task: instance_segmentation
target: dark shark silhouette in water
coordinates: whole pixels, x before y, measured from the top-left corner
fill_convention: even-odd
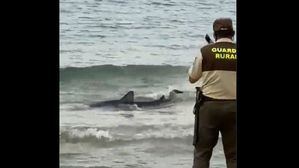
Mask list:
[[[166,99],[164,95],[159,98],[160,99],[155,100],[145,101],[135,101],[134,98],[134,92],[132,91],[130,91],[124,96],[120,99],[118,100],[113,100],[98,102],[91,104],[90,107],[121,107],[124,105],[137,105],[137,107],[142,108],[147,107],[151,107],[160,106],[169,103],[174,102],[175,98],[176,98],[176,94],[180,93],[184,93],[183,92],[175,89],[176,90],[172,90],[169,94],[169,97],[167,98]]]

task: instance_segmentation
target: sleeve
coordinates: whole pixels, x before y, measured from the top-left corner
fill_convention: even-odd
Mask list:
[[[202,58],[201,53],[199,56],[195,57],[195,59],[193,63],[193,66],[192,64],[188,71],[189,79],[190,82],[193,83],[194,83],[199,80],[202,75]]]

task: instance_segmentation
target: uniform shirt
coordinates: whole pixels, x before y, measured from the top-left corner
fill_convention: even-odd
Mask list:
[[[201,87],[203,94],[208,97],[216,99],[229,99],[235,100],[236,98],[236,71],[234,70],[214,70],[202,71],[202,61],[203,59],[201,53],[195,58],[195,59],[192,66],[189,69],[188,73],[190,82],[193,83],[201,79],[202,83],[202,86],[197,87]],[[216,43],[223,42],[227,42],[231,43],[233,42],[231,39],[227,38],[221,38],[216,41]]]

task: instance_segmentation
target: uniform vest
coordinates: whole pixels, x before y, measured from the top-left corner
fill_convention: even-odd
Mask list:
[[[207,45],[201,48],[202,60],[202,91],[205,96],[216,99],[235,100],[236,98],[236,79],[237,59],[237,55],[236,44],[228,42],[219,42]]]

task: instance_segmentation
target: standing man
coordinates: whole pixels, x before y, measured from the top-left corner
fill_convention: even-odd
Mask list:
[[[194,83],[200,79],[202,80],[202,86],[197,92],[197,102],[194,110],[196,115],[194,134],[194,159],[193,168],[209,168],[209,164],[213,149],[217,143],[220,131],[221,134],[227,168],[236,168],[236,113],[237,109],[236,104],[236,58],[237,60],[236,44],[232,42],[235,32],[233,29],[232,20],[229,18],[219,18],[214,21],[213,26],[215,43],[209,44],[201,48],[201,55],[195,58],[193,65],[190,68],[188,72],[190,82]]]

